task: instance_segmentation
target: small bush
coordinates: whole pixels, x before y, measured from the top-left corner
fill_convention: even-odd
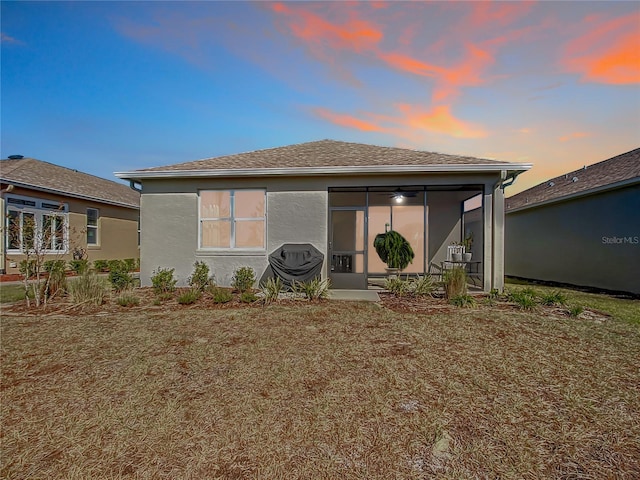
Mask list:
[[[22,260],[19,265],[19,271],[20,273],[28,278],[30,278],[35,275],[36,271],[36,264],[35,260],[29,260],[31,261],[23,260]]]
[[[491,289],[489,293],[488,298],[492,300],[496,300],[500,298],[500,293],[498,289],[494,288],[492,289]]]
[[[178,303],[182,305],[187,305],[195,303],[199,299],[201,295],[201,291],[195,288],[191,288],[181,293],[178,297]]]
[[[122,261],[126,267],[127,271],[130,272],[134,272],[136,269],[136,260],[132,258],[127,258]]]
[[[411,281],[409,287],[410,293],[414,296],[422,297],[423,296],[431,296],[436,289],[436,284],[430,275],[423,276],[419,276]]]
[[[108,291],[108,285],[104,278],[99,277],[94,273],[87,272],[83,275],[78,277],[69,283],[68,291],[71,302],[75,305],[87,304],[100,305],[103,303]]]
[[[194,262],[194,270],[193,274],[189,277],[188,282],[190,286],[197,289],[201,292],[205,290],[207,286],[211,284],[213,279],[209,275],[209,266],[205,262],[199,261]]]
[[[254,285],[256,280],[255,273],[253,269],[249,267],[241,267],[234,272],[231,285],[232,287],[241,293],[245,292],[252,289]]]
[[[131,292],[125,292],[118,296],[116,300],[117,304],[123,307],[129,307],[138,306],[140,303],[140,299]]]
[[[156,294],[161,294],[170,293],[175,291],[175,287],[177,280],[173,278],[174,269],[167,269],[159,268],[153,271],[151,279],[153,288]]]
[[[44,262],[43,266],[43,270],[50,273],[53,272],[63,272],[65,271],[65,267],[66,265],[64,260],[48,260]]]
[[[66,290],[67,286],[65,268],[66,264],[64,260],[50,260],[44,262],[43,267],[44,271],[48,273],[48,278],[42,285],[41,290],[42,298],[47,299],[53,298],[58,292]]]
[[[385,279],[385,289],[397,297],[402,297],[408,294],[410,285],[408,281],[402,279],[398,276],[393,276]]]
[[[449,303],[450,303],[458,307],[466,308],[470,308],[476,306],[476,301],[471,295],[467,294],[460,294],[454,296],[449,299]]]
[[[241,302],[246,303],[252,303],[258,300],[258,297],[252,292],[248,291],[241,293],[240,298]]]
[[[531,295],[532,289],[522,289],[524,290],[517,291],[510,294],[510,300],[518,305],[521,310],[534,310],[537,305],[535,294]]]
[[[443,283],[445,294],[445,298],[450,299],[457,296],[464,295],[467,293],[467,286],[466,281],[467,279],[465,270],[461,267],[455,267],[445,271],[443,275]]]
[[[324,299],[328,298],[330,286],[330,279],[321,280],[318,276],[312,280],[307,282],[296,282],[298,290],[304,294],[307,299],[312,300]]]
[[[575,305],[568,308],[567,312],[570,316],[575,318],[579,316],[584,312],[584,308],[579,305]]]
[[[104,272],[108,271],[109,267],[108,262],[107,260],[95,260],[93,263],[93,268],[94,268],[96,272]]]
[[[117,292],[121,292],[133,286],[134,280],[125,263],[121,261],[110,262],[109,280],[113,288]]]
[[[159,303],[173,299],[173,293],[171,292],[164,292],[166,293],[161,293],[157,295],[156,299],[157,299]]]
[[[541,304],[548,306],[562,306],[566,305],[567,301],[567,296],[560,291],[556,291],[558,290],[552,292],[543,294],[541,297]]]
[[[214,303],[225,303],[230,302],[233,298],[232,293],[228,289],[217,287],[215,287],[210,290]]]
[[[82,275],[86,273],[89,269],[89,261],[86,259],[75,259],[68,262],[68,263],[71,270],[78,275]]]
[[[261,285],[261,290],[264,296],[264,303],[269,304],[273,302],[278,300],[280,293],[284,290],[284,285],[280,277],[276,277],[274,278],[270,278],[265,282]]]

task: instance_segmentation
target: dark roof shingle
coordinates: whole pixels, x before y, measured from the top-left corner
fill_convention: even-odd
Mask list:
[[[74,197],[90,199],[107,203],[139,208],[140,200],[140,194],[123,184],[46,162],[30,158],[8,159],[0,161],[0,178],[3,182],[18,184],[39,189],[62,192]]]
[[[199,160],[171,165],[136,170],[136,172],[217,170],[285,168],[313,168],[390,166],[399,165],[474,165],[503,164],[507,163],[492,160],[391,147],[387,147],[330,140],[321,140],[311,142]]]
[[[506,207],[507,211],[533,206],[541,203],[560,199],[577,194],[590,192],[589,191],[628,180],[640,178],[640,148],[631,151],[551,179],[506,199]]]

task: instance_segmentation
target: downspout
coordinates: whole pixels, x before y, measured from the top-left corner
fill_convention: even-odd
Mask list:
[[[136,184],[135,180],[130,180],[129,185],[131,189],[139,193],[142,193],[142,188],[138,188],[136,185]],[[141,187],[143,186],[140,183]]]

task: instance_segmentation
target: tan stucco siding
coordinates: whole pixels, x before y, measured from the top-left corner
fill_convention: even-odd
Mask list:
[[[628,187],[506,214],[506,274],[519,277],[613,290],[640,293],[640,282],[637,275],[640,270],[640,185]]]

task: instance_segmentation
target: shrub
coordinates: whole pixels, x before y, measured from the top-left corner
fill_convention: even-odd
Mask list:
[[[533,291],[530,289],[522,289],[524,290],[517,291],[510,294],[510,300],[518,305],[519,308],[523,310],[534,310],[537,304],[535,296],[535,292],[531,293]]]
[[[318,276],[312,280],[305,282],[297,282],[297,289],[304,294],[306,298],[312,300],[323,299],[328,298],[330,285],[330,279],[321,280]]]
[[[158,304],[164,301],[167,301],[173,299],[173,293],[171,292],[166,292],[157,295],[156,300],[158,300],[159,303]]]
[[[140,303],[140,299],[131,292],[123,292],[116,300],[117,304],[123,307],[127,307],[138,306]]]
[[[246,303],[252,303],[259,299],[258,298],[253,292],[248,291],[241,293],[240,298],[241,302]]]
[[[87,304],[100,305],[103,303],[108,291],[108,286],[105,280],[94,273],[88,272],[70,282],[68,288],[70,300],[74,305]]]
[[[445,294],[445,298],[450,299],[457,296],[467,294],[466,273],[463,267],[455,267],[445,271],[443,277],[443,283]]]
[[[400,276],[393,276],[385,279],[385,289],[396,296],[401,297],[407,295],[409,292],[409,282],[400,278]]]
[[[170,293],[174,291],[177,280],[173,278],[174,269],[164,269],[159,267],[158,269],[153,271],[151,279],[153,288],[156,294],[161,294]]]
[[[226,303],[232,300],[233,296],[231,292],[227,289],[218,287],[213,287],[210,292],[212,296],[214,303]]]
[[[65,261],[63,260],[48,260],[44,262],[43,266],[43,270],[50,273],[53,272],[64,272],[65,270]]]
[[[94,269],[98,272],[105,272],[109,270],[108,261],[106,260],[94,260],[93,265]]]
[[[241,293],[245,292],[253,288],[256,280],[255,273],[253,269],[249,267],[241,267],[234,272],[231,285],[235,289]]]
[[[190,288],[179,295],[178,299],[178,303],[183,305],[187,305],[195,303],[199,299],[201,295],[201,290],[194,288]]]
[[[583,313],[584,309],[581,305],[575,305],[568,308],[567,312],[570,316],[575,318],[579,316]]]
[[[132,272],[136,270],[136,260],[132,258],[127,258],[122,261],[124,264],[128,272]]]
[[[134,280],[125,263],[120,261],[114,261],[110,263],[110,269],[108,278],[113,288],[116,292],[121,292],[126,289],[132,287]]]
[[[193,274],[189,277],[188,282],[190,286],[197,289],[201,292],[205,290],[208,285],[211,284],[213,279],[209,275],[209,266],[205,262],[199,261],[194,262],[194,270]]]
[[[274,278],[270,278],[265,282],[261,285],[261,290],[264,296],[264,303],[269,304],[273,302],[278,300],[280,293],[284,290],[284,285],[280,277],[276,277]]]
[[[69,265],[70,269],[78,275],[85,274],[89,269],[89,263],[87,259],[75,259],[69,261]]]
[[[419,276],[415,279],[410,282],[409,289],[411,294],[415,296],[428,296],[432,295],[436,288],[436,284],[435,283],[430,275],[426,275],[424,276]]]
[[[458,307],[466,308],[470,308],[476,305],[476,301],[471,295],[467,294],[459,294],[454,296],[449,299],[449,303],[450,303]]]
[[[19,265],[19,272],[27,278],[29,278],[36,274],[36,264],[35,260],[29,260],[31,261],[23,260],[22,260]]]
[[[47,299],[51,298],[61,291],[65,290],[67,286],[65,268],[66,264],[64,260],[50,260],[44,262],[43,267],[44,271],[48,273],[48,277],[41,287],[42,298]]]
[[[567,296],[560,291],[557,290],[552,292],[541,295],[541,303],[547,306],[566,305],[567,301]]]

